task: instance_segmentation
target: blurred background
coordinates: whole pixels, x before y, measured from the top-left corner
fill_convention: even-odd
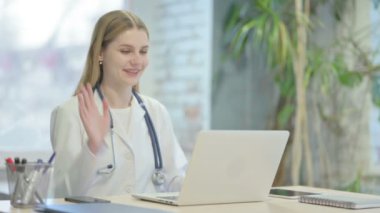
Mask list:
[[[250,130],[285,129],[292,132],[276,178],[273,185],[307,185],[344,190],[380,194],[380,27],[380,0],[226,0],[222,1],[204,0],[111,0],[107,1],[93,0],[0,0],[0,157],[26,157],[32,160],[39,158],[48,159],[52,152],[50,141],[50,112],[58,105],[72,96],[82,72],[93,27],[99,17],[110,10],[121,9],[131,10],[143,19],[150,31],[150,64],[142,80],[142,92],[161,101],[169,110],[177,136],[189,160],[197,131],[204,129],[239,129]],[[4,170],[1,165],[0,191],[6,190]]]

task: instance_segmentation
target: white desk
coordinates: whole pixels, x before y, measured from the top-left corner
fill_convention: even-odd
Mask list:
[[[268,198],[268,200],[264,202],[240,203],[230,204],[210,205],[190,206],[178,207],[137,200],[128,195],[119,196],[105,197],[102,198],[110,200],[114,203],[119,203],[124,204],[165,210],[177,213],[200,213],[204,212],[211,213],[251,213],[255,212],[266,213],[322,213],[338,213],[342,212],[359,213],[371,213],[380,212],[380,208],[357,210],[353,210],[338,208],[307,204],[300,203],[296,200],[292,200],[277,198]],[[300,190],[314,192],[320,192],[343,195],[347,194],[349,195],[361,197],[372,197],[380,199],[380,196],[369,195],[345,192],[332,190],[299,186],[291,186],[287,187],[279,187],[282,188],[296,189]],[[24,213],[33,212],[33,209],[18,209],[11,207],[9,201],[0,201],[0,212]],[[61,199],[55,199],[53,200],[49,200],[48,203],[66,203]]]

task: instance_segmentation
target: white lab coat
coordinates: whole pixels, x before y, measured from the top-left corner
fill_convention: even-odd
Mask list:
[[[151,179],[154,168],[154,161],[152,145],[144,117],[145,113],[134,96],[131,105],[131,115],[129,129],[120,125],[119,119],[127,118],[114,118],[114,143],[116,163],[114,171],[109,174],[98,174],[98,170],[112,163],[112,148],[110,132],[106,135],[104,148],[95,156],[87,146],[88,137],[80,118],[78,102],[76,95],[52,111],[51,122],[51,139],[53,148],[56,153],[52,183],[55,197],[62,197],[72,195],[84,195],[97,196],[114,195],[137,192],[178,191],[182,182],[187,164],[186,158],[175,137],[170,117],[164,106],[154,99],[140,95],[150,115],[156,131],[161,151],[163,163],[163,171],[166,176],[166,183],[158,187],[153,184]],[[98,93],[94,93],[99,112],[102,112],[102,103]],[[135,153],[136,146],[143,146],[138,148],[144,152]]]

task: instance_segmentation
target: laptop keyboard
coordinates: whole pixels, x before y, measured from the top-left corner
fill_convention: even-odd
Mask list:
[[[178,199],[178,196],[159,196],[159,198],[170,200],[174,200],[174,201]]]

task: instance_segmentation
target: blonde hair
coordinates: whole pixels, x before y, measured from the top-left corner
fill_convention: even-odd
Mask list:
[[[136,28],[140,30],[145,30],[149,39],[149,33],[147,28],[143,21],[137,16],[131,12],[127,11],[117,10],[106,13],[101,17],[100,17],[95,26],[92,36],[90,46],[88,52],[84,70],[81,78],[79,82],[75,91],[75,95],[79,90],[80,86],[89,83],[94,87],[96,83],[100,82],[102,77],[102,65],[99,64],[99,57],[102,50],[104,48],[114,39],[121,33],[127,30],[131,29]],[[138,84],[133,86],[134,90],[138,91]]]

